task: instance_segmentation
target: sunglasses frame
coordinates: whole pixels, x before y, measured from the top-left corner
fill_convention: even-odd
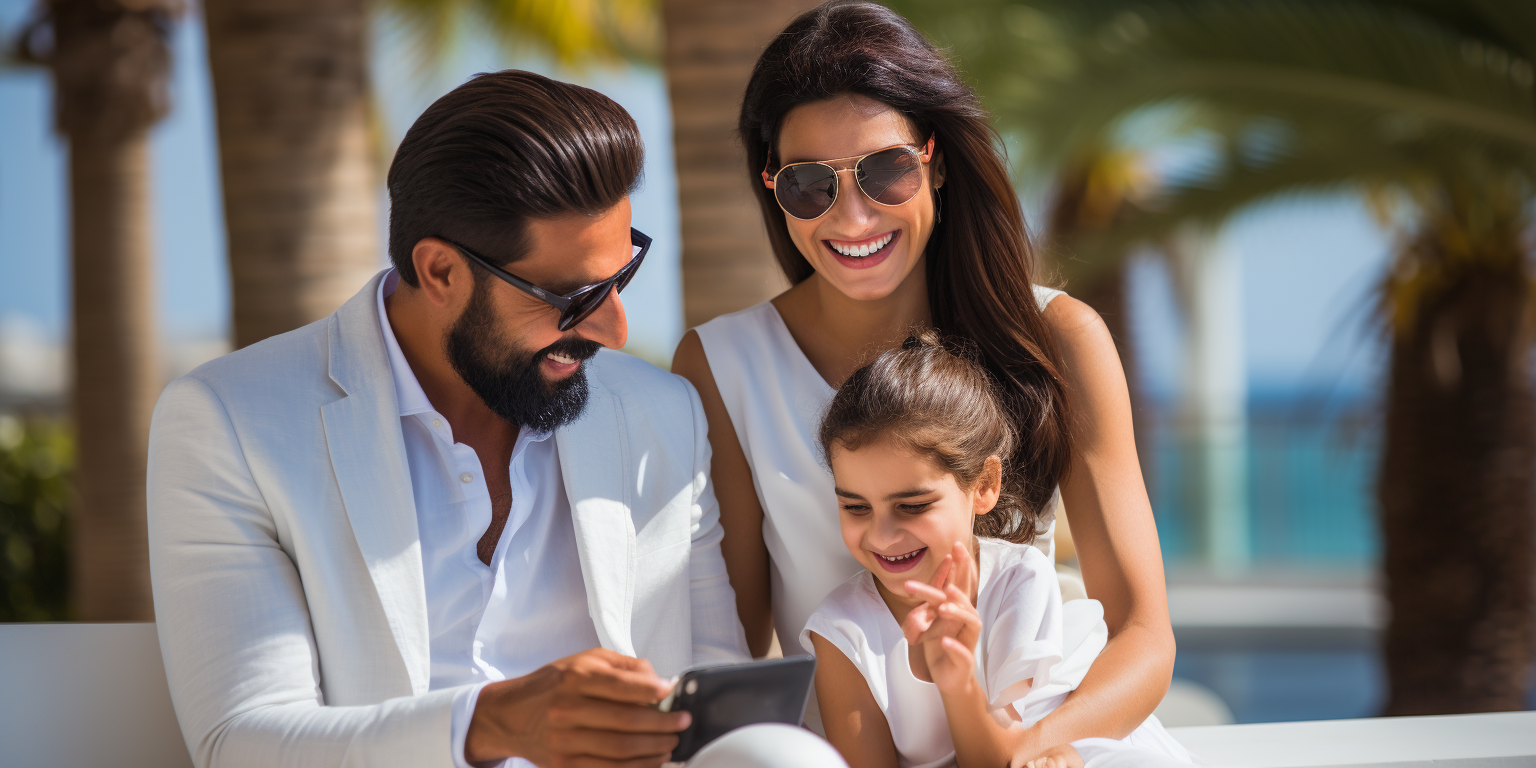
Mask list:
[[[826,215],[835,205],[841,190],[842,185],[837,174],[847,171],[855,172],[855,185],[864,196],[873,203],[888,207],[894,207],[906,204],[916,197],[916,191],[906,200],[899,203],[883,203],[868,194],[857,180],[857,172],[859,164],[869,157],[893,149],[908,149],[919,157],[924,165],[931,160],[934,143],[934,135],[930,135],[923,145],[905,144],[894,145],[875,150],[860,156],[852,156],[819,161],[804,161],[786,164],[782,166],[770,176],[768,172],[771,161],[771,154],[765,161],[765,165],[762,175],[766,187],[773,190],[775,201],[786,215],[801,221],[811,221]],[[837,184],[831,201],[825,211],[813,217],[802,218],[789,211],[777,195],[777,185],[780,175],[787,169],[804,165],[821,165],[833,172],[833,177]],[[847,168],[835,168],[832,163],[843,163],[850,160],[854,161]]]
[[[639,268],[652,243],[653,239],[631,226],[630,231],[631,246],[639,249],[625,266],[608,278],[563,295],[553,293],[496,266],[484,257],[468,248],[441,237],[437,237],[452,247],[469,260],[488,271],[495,277],[559,310],[558,330],[565,331],[581,323],[606,301],[608,292],[621,292]],[[603,297],[588,307],[580,310],[578,302],[584,297],[599,289],[604,292]],[[625,281],[625,286],[616,285],[621,279]]]

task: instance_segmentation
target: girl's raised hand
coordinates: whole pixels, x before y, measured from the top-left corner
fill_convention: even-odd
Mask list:
[[[920,644],[920,638],[938,617],[937,608],[942,601],[936,603],[925,598],[925,602],[910,610],[902,623],[903,632],[909,646],[916,647]],[[947,583],[955,560],[950,556],[946,556],[940,563],[933,576],[926,585],[916,580],[910,580],[904,583],[909,597],[925,597],[913,591],[915,587],[931,587],[940,592]]]
[[[977,579],[975,564],[963,545],[956,541],[950,554],[942,561],[934,576],[927,584],[912,579],[904,583],[909,596],[925,601],[910,611],[902,624],[904,634],[909,644],[914,647],[942,636],[953,636],[974,650],[980,629],[980,621],[971,598]]]
[[[977,581],[975,563],[963,545],[957,542],[930,582],[908,581],[905,585],[909,595],[922,599],[924,603],[911,610],[903,623],[903,631],[911,647],[921,646],[934,682],[943,688],[973,680],[974,652],[981,630],[981,622],[970,595]]]

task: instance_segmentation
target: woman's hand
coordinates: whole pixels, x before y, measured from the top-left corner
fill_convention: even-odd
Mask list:
[[[1063,744],[1047,750],[1035,758],[1023,764],[1023,768],[1082,768],[1084,764],[1082,757],[1070,744]]]
[[[970,595],[975,589],[977,575],[974,560],[962,544],[957,541],[929,584],[913,580],[905,583],[909,596],[921,598],[924,602],[910,611],[903,623],[903,632],[911,646],[921,648],[930,676],[941,691],[958,691],[975,686],[974,655],[981,630],[981,620]]]

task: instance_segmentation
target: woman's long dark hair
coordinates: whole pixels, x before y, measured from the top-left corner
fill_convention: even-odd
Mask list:
[[[846,94],[858,94],[891,106],[915,126],[919,143],[931,134],[945,170],[944,186],[938,191],[942,213],[927,246],[926,278],[932,322],[941,333],[967,340],[979,353],[981,362],[1001,386],[1020,436],[1004,478],[1029,511],[1043,512],[1070,463],[1071,447],[1066,392],[1052,339],[1032,291],[1033,253],[997,135],[977,96],[947,59],[903,18],[882,6],[831,1],[798,17],[768,46],[756,64],[744,96],[738,131],[746,149],[746,166],[778,262],[789,280],[797,285],[815,272],[790,238],[784,216],[759,174],[773,163],[781,122],[793,107]]]

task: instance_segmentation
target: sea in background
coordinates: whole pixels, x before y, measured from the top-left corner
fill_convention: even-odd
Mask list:
[[[1271,392],[1249,396],[1246,427],[1247,515],[1249,570],[1225,578],[1245,582],[1342,582],[1344,588],[1371,588],[1381,543],[1374,515],[1373,487],[1380,446],[1377,401],[1362,395],[1342,396],[1329,392]],[[1179,644],[1174,677],[1204,686],[1223,700],[1238,723],[1355,718],[1378,715],[1386,694],[1377,633],[1349,629],[1314,631],[1304,638],[1289,637],[1269,643],[1257,632],[1201,633],[1192,636],[1176,627]],[[1181,431],[1176,407],[1166,403],[1137,413],[1143,445],[1143,461],[1170,583],[1214,579],[1203,558],[1193,440]]]
[[[1250,394],[1246,415],[1245,461],[1247,469],[1247,544],[1252,567],[1319,568],[1364,574],[1374,572],[1381,545],[1374,512],[1374,485],[1380,451],[1381,427],[1378,400],[1361,394],[1339,396],[1334,393],[1274,391]],[[1140,409],[1136,415],[1143,451],[1142,463],[1154,509],[1164,558],[1173,568],[1199,560],[1201,548],[1196,478],[1191,454],[1199,448],[1181,427],[1172,405]]]
[[[1375,483],[1381,448],[1381,403],[1364,393],[1343,394],[1327,390],[1307,392],[1270,391],[1250,395],[1246,416],[1247,520],[1249,566],[1238,573],[1215,573],[1203,555],[1195,457],[1201,448],[1181,430],[1176,405],[1166,402],[1136,412],[1146,474],[1171,591],[1183,584],[1300,585],[1317,593],[1322,590],[1378,592],[1380,540],[1375,511]],[[1296,632],[1241,629],[1189,631],[1175,625],[1179,645],[1174,678],[1197,683],[1222,698],[1237,723],[1338,719],[1378,716],[1387,698],[1378,629],[1362,630],[1357,624]],[[1526,708],[1536,710],[1536,683],[1533,679]]]

